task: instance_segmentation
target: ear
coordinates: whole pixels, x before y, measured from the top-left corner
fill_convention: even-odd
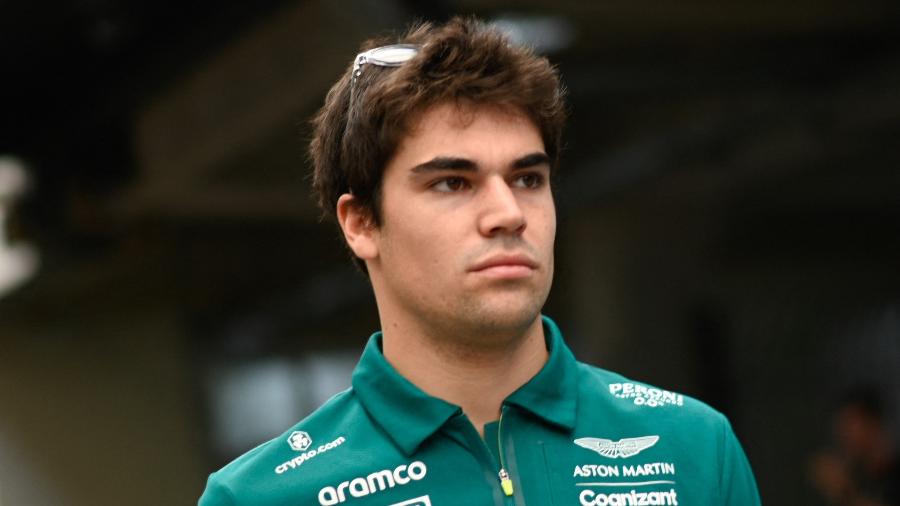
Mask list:
[[[361,206],[353,195],[346,193],[340,196],[336,208],[336,215],[346,241],[353,253],[362,260],[372,260],[378,256],[377,235],[378,231],[370,212]]]

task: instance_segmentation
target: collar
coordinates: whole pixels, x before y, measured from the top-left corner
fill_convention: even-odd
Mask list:
[[[570,431],[575,428],[577,407],[577,363],[572,353],[566,345],[555,322],[548,317],[542,316],[549,356],[547,363],[534,377],[508,397],[504,403],[515,405],[550,423]]]
[[[376,422],[407,455],[412,455],[423,441],[436,432],[452,417],[462,412],[460,407],[427,394],[398,373],[385,359],[382,350],[382,333],[378,332],[371,336],[352,377],[353,389],[367,412]],[[556,426],[570,430],[574,429],[577,405],[576,372],[577,365],[573,355],[564,342],[557,326],[549,317],[542,317],[549,354],[547,363],[534,377],[508,397],[504,403],[517,406]]]

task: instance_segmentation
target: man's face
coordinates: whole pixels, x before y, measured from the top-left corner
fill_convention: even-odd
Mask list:
[[[436,334],[457,335],[509,335],[534,325],[549,292],[553,271],[553,247],[556,225],[555,210],[549,183],[550,166],[538,128],[522,113],[498,108],[442,104],[426,110],[412,122],[410,130],[385,168],[382,190],[381,225],[371,233],[372,255],[366,259],[382,317],[403,319]]]

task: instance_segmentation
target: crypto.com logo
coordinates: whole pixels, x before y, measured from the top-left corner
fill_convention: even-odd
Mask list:
[[[296,451],[304,451],[310,447],[312,443],[312,440],[308,433],[304,431],[295,431],[290,434],[287,440],[291,448]]]

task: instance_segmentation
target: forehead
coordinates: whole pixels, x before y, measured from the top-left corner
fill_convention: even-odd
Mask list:
[[[544,150],[544,144],[537,126],[525,113],[517,108],[454,102],[444,102],[429,107],[415,114],[410,118],[406,132],[398,144],[396,155],[411,151],[448,151],[444,154],[465,155],[467,151],[496,151],[500,148],[508,150]]]
[[[412,114],[409,122],[411,135],[426,128],[429,122],[436,121],[442,121],[453,127],[463,129],[468,127],[478,119],[485,117],[501,122],[509,122],[530,121],[524,111],[517,107],[511,106],[503,106],[495,104],[482,104],[462,100],[458,101],[443,101],[426,107]]]

